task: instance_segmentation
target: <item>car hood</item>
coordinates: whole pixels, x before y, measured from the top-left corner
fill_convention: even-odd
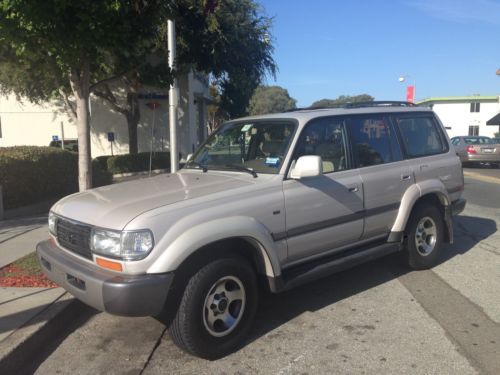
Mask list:
[[[257,179],[253,179],[250,175],[211,172],[205,173],[198,171],[182,171],[175,174],[169,174],[110,185],[71,195],[57,202],[52,208],[53,212],[69,219],[105,228],[121,230],[134,218],[144,212],[163,206],[186,200],[217,193],[227,190],[255,184]]]

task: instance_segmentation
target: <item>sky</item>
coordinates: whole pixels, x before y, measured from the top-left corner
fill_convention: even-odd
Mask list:
[[[274,57],[279,69],[276,78],[267,77],[265,84],[283,86],[296,101],[299,107],[308,106],[317,100],[347,95],[370,94],[377,100],[406,100],[405,84],[416,84],[416,100],[432,97],[476,95],[500,95],[500,77],[494,73],[500,68],[500,0],[270,0],[260,0],[264,13],[273,18],[272,37],[275,48]],[[401,83],[398,78],[403,75],[407,76],[406,82]]]

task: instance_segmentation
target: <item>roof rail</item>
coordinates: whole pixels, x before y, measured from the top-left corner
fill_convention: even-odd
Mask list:
[[[314,106],[298,108],[290,109],[284,112],[293,112],[307,110],[332,109],[337,108],[351,109],[349,108],[377,107],[413,107],[417,105],[411,102],[399,101],[370,101],[368,102],[351,102],[342,104],[327,106],[320,106],[316,107]]]
[[[373,101],[369,102],[358,102],[346,103],[343,108],[352,108],[373,107],[412,107],[416,106],[415,104],[411,102],[401,101]]]

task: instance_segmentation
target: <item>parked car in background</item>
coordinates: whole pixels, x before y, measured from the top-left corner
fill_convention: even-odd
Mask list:
[[[459,136],[451,138],[451,142],[455,149],[463,165],[483,164],[487,164],[498,167],[500,166],[500,143],[494,139],[483,136]]]
[[[76,139],[65,139],[64,142],[64,149],[68,151],[77,152],[78,152],[78,140]],[[49,147],[54,147],[61,148],[62,144],[62,140],[54,140],[50,142]]]

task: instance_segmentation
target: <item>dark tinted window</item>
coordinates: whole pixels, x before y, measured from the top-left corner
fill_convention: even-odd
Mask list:
[[[350,118],[349,126],[353,147],[354,155],[358,166],[362,167],[393,162],[402,159],[401,152],[395,135],[387,119],[380,116],[367,117],[363,116]]]
[[[347,140],[344,121],[339,118],[319,118],[311,121],[304,129],[301,134],[294,153],[294,160],[301,156],[308,155],[316,155],[321,156],[323,163],[323,173],[328,173],[347,169],[348,165],[346,148]]]
[[[396,122],[400,130],[401,136],[406,152],[409,157],[414,157],[430,155],[442,153],[448,151],[447,143],[440,129],[432,117],[415,117],[405,116],[403,117],[396,117]]]

